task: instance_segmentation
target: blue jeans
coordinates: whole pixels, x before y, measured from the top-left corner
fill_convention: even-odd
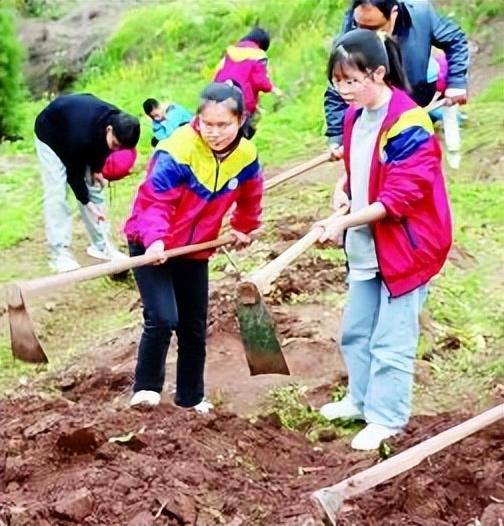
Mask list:
[[[178,350],[177,365],[177,381],[175,403],[183,407],[191,407],[201,402],[204,396],[204,372],[206,353],[206,331],[208,300],[208,260],[174,258],[161,265],[147,265],[133,270],[143,303],[144,328],[139,344],[134,387],[135,392],[142,390],[162,391],[165,378],[165,365],[167,353],[173,330],[177,335]],[[142,255],[146,250],[140,245],[129,243],[130,256]]]
[[[414,364],[419,335],[419,315],[427,293],[427,286],[420,287],[409,293],[397,298],[391,298],[381,278],[376,277],[370,280],[350,282],[348,296],[343,316],[341,348],[349,375],[349,395],[358,408],[363,412],[366,422],[401,428],[408,422],[411,413]]]

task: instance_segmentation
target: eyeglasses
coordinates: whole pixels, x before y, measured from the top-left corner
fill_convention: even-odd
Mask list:
[[[236,123],[236,121],[226,122],[217,123],[213,124],[208,123],[201,119],[200,120],[200,128],[203,128],[208,131],[213,130],[215,130],[221,132],[226,130]]]
[[[334,87],[337,91],[341,91],[341,86],[350,90],[357,90],[362,88],[364,84],[367,79],[373,79],[373,71],[365,75],[363,79],[359,80],[360,79],[354,79],[348,78],[339,80],[334,77],[332,79],[332,83]]]

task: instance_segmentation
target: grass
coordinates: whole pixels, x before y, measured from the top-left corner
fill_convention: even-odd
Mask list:
[[[340,23],[346,0],[306,0],[279,3],[272,0],[243,0],[238,4],[231,0],[185,0],[131,10],[103,48],[92,56],[75,90],[92,92],[143,118],[139,162],[133,175],[112,187],[111,215],[117,229],[127,214],[150,151],[150,123],[142,114],[141,102],[148,96],[173,100],[194,109],[200,92],[228,44],[240,38],[257,20],[271,31],[270,70],[275,83],[286,92],[285,101],[275,110],[274,96],[263,95],[261,105],[265,111],[255,140],[266,169],[312,155],[323,147],[323,116],[321,100],[326,82],[325,63],[330,42]],[[469,119],[464,135],[464,160],[461,172],[450,172],[450,190],[456,221],[456,245],[471,257],[467,266],[448,265],[442,276],[434,282],[428,304],[433,322],[433,340],[423,340],[420,354],[432,356],[433,385],[418,390],[418,410],[435,406],[451,408],[465,391],[484,397],[504,373],[504,360],[500,355],[503,338],[503,283],[499,273],[503,260],[503,190],[492,163],[502,154],[504,115],[504,78],[495,79],[485,92],[472,99],[468,107]],[[26,265],[11,264],[17,258],[33,258],[32,273],[43,273],[45,262],[43,251],[35,253],[33,247],[43,239],[41,186],[31,138],[34,118],[48,101],[25,101],[20,114],[25,141],[0,144],[0,247],[8,259],[0,267],[0,281],[11,280],[28,273]],[[264,261],[270,243],[277,239],[275,231],[279,220],[289,215],[307,218],[320,217],[327,212],[332,183],[318,183],[303,187],[303,193],[295,183],[273,191],[266,199],[266,232],[261,246],[250,256],[239,252],[235,257],[243,273],[248,272]],[[101,280],[80,286],[81,303],[89,302],[96,311],[82,314],[80,325],[89,329],[85,339],[74,336],[71,329],[61,340],[64,358],[67,350],[82,348],[107,333],[134,322],[125,306],[137,293],[127,288],[123,304],[113,297],[118,292]],[[308,411],[301,385],[272,393],[271,404],[285,427],[303,429],[313,439],[326,424],[314,411]],[[452,0],[442,8],[456,17],[469,32],[479,30],[487,17],[503,15],[504,7],[501,0]],[[36,369],[11,360],[6,331],[0,341],[0,388],[12,387],[20,376],[38,374]],[[321,301],[330,306],[341,301],[329,292],[318,295],[298,295],[291,302]],[[230,271],[226,257],[220,254],[212,261],[212,278],[218,278]],[[341,265],[341,250],[316,250],[321,257]],[[57,336],[66,322],[63,315],[52,319]],[[105,293],[110,300],[95,301]],[[500,53],[493,62],[503,62]]]
[[[312,442],[320,440],[321,436],[334,438],[347,436],[355,433],[362,426],[352,421],[340,420],[330,422],[320,415],[319,411],[312,408],[305,398],[307,388],[298,384],[293,384],[277,388],[270,392],[267,403],[267,410],[270,415],[275,415],[281,425],[290,430],[302,432]],[[345,395],[345,388],[341,386],[336,386],[331,396],[332,400],[339,400]]]

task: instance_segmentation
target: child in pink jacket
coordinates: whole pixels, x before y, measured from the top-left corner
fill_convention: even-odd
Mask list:
[[[243,93],[247,118],[247,122],[244,128],[245,138],[251,138],[255,133],[256,129],[258,100],[260,92],[268,93],[272,92],[278,96],[282,96],[283,92],[273,84],[269,77],[267,66],[268,57],[266,53],[270,45],[270,37],[268,32],[261,28],[257,27],[251,31],[236,44],[229,46],[223,59],[217,68],[214,80],[218,82],[231,81],[241,89]]]
[[[408,86],[395,41],[366,29],[356,29],[339,38],[332,51],[328,65],[328,79],[349,106],[344,117],[343,146],[346,176],[343,190],[350,211],[347,215],[335,214],[319,224],[325,228],[319,241],[337,241],[343,237],[349,271],[348,278],[349,290],[342,320],[341,350],[349,373],[349,392],[343,400],[324,404],[320,413],[329,420],[341,418],[364,420],[367,425],[352,440],[352,448],[360,450],[378,449],[381,441],[400,432],[406,426],[411,413],[414,363],[419,335],[419,315],[431,280],[444,266],[452,241],[452,225],[450,208],[442,167],[441,151],[429,117],[406,93]],[[342,195],[339,203],[346,202]]]

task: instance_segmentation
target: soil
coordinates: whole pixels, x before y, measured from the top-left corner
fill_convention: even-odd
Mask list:
[[[66,89],[78,78],[91,54],[101,46],[109,35],[113,33],[126,8],[141,4],[143,0],[123,0],[119,2],[112,0],[88,0],[57,20],[25,19],[19,21],[19,36],[27,51],[27,58],[25,66],[25,76],[32,95],[39,97],[46,93],[58,93]]]
[[[282,525],[321,525],[309,498],[311,491],[336,482],[377,462],[377,455],[352,452],[343,440],[313,446],[302,435],[279,428],[277,419],[271,416],[258,419],[253,423],[221,409],[210,415],[201,415],[164,403],[156,409],[128,409],[120,397],[130,380],[128,373],[99,369],[92,374],[62,379],[51,397],[20,398],[0,401],[0,521],[9,526],[23,525],[56,526],[71,524],[92,525]],[[359,499],[344,504],[340,524],[419,525],[466,524],[473,518],[500,513],[497,505],[504,497],[504,452],[500,446],[504,441],[504,427],[496,425],[433,457],[415,469]],[[392,446],[399,451],[441,431],[463,419],[463,415],[441,415],[436,417],[416,417]]]
[[[416,468],[398,477],[348,504],[348,510],[343,514],[338,524],[349,526],[354,524],[381,525],[439,526],[467,524],[481,517],[481,524],[497,526],[504,521],[504,435],[504,425],[500,422],[433,456]],[[400,439],[398,450],[414,445],[419,439],[441,431],[453,424],[454,415],[442,415],[434,418],[416,418],[408,428],[408,435]]]

